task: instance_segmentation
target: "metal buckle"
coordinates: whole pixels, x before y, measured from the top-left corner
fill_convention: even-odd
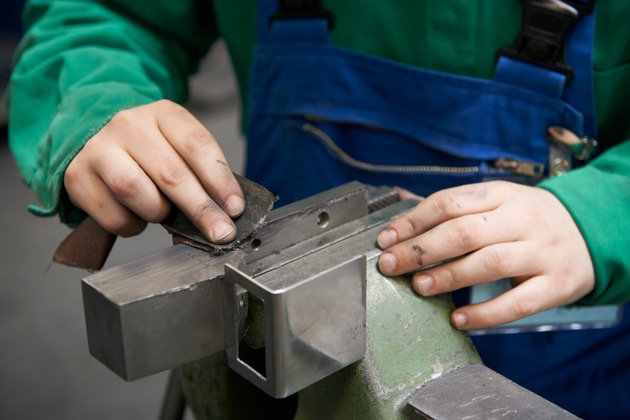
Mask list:
[[[334,14],[322,6],[321,0],[279,0],[279,11],[269,17],[268,23],[270,27],[275,20],[304,19],[326,19],[328,28],[330,31],[334,26]]]
[[[585,16],[589,14],[594,10],[595,0],[562,0],[566,3],[575,8],[578,12],[580,17]]]
[[[566,62],[566,40],[578,17],[578,11],[574,7],[559,0],[524,0],[524,10],[521,30],[512,46],[498,50],[496,56],[497,60],[503,56],[540,66],[563,74],[566,78],[566,85],[570,84],[574,76],[572,68]]]

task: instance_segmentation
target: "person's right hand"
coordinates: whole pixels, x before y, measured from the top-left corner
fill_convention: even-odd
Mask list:
[[[64,185],[72,203],[87,213],[107,231],[124,237],[135,235],[143,231],[148,222],[158,223],[165,220],[176,205],[212,243],[228,243],[236,237],[236,228],[231,218],[242,214],[245,204],[243,193],[227,163],[224,154],[215,139],[191,113],[171,101],[163,100],[146,105],[118,112],[109,123],[90,139],[72,161],[65,172]]]

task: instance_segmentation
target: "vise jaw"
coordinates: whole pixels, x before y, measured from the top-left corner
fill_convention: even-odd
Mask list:
[[[366,256],[380,252],[375,244],[378,233],[388,222],[404,213],[417,203],[413,201],[398,202],[396,192],[389,188],[375,188],[352,182],[272,211],[266,224],[252,240],[237,249],[218,256],[184,244],[175,245],[126,264],[99,272],[83,279],[82,288],[89,350],[92,355],[125,380],[134,380],[224,351],[227,352],[229,366],[270,395],[278,398],[291,395],[362,358],[366,350]],[[243,348],[248,345],[264,350],[264,363],[251,362]]]

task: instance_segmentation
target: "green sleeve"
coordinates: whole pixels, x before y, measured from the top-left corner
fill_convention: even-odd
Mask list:
[[[570,212],[585,238],[595,268],[596,282],[595,290],[580,301],[579,304],[616,304],[630,301],[630,224],[626,221],[630,213],[630,141],[626,141],[610,149],[585,167],[575,170],[564,175],[546,180],[540,186],[548,190],[558,197]]]
[[[163,1],[159,0],[64,1],[32,0],[26,4],[24,12],[25,35],[16,53],[16,63],[9,86],[10,146],[24,181],[38,196],[42,206],[30,206],[33,212],[40,215],[52,215],[58,212],[63,222],[74,225],[84,216],[65,199],[62,186],[64,172],[69,163],[87,141],[105,125],[118,111],[163,99],[183,102],[187,95],[187,78],[196,68],[198,62],[217,35],[211,3],[192,0]]]

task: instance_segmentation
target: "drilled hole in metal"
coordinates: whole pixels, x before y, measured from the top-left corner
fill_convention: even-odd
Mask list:
[[[329,214],[327,212],[323,211],[318,215],[318,219],[317,223],[320,227],[324,228],[328,225],[330,218]]]

